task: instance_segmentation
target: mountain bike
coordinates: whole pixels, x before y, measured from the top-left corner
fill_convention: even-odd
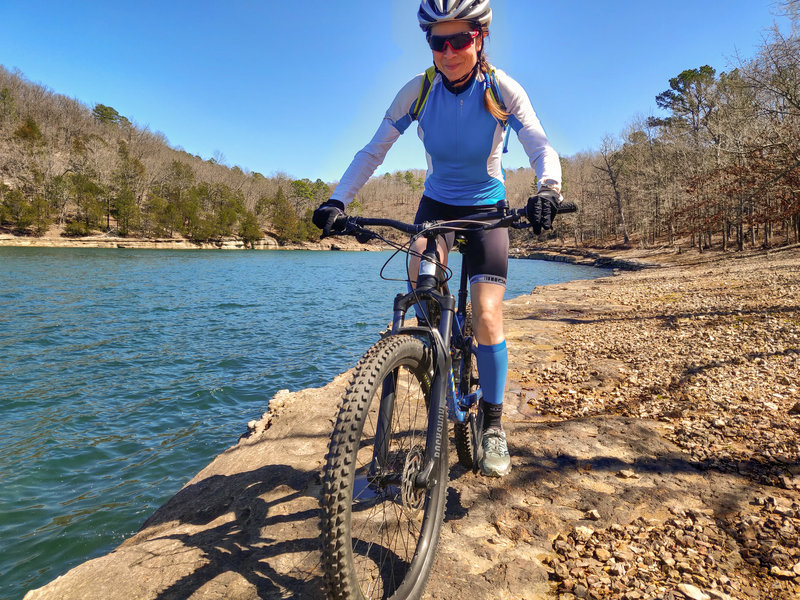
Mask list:
[[[419,599],[433,565],[444,515],[448,476],[448,417],[454,424],[454,439],[459,462],[477,472],[482,442],[481,387],[475,370],[466,260],[462,262],[457,298],[450,294],[448,284],[452,274],[436,257],[436,237],[450,231],[456,231],[456,248],[463,249],[463,232],[501,227],[528,228],[525,209],[511,209],[502,201],[494,211],[476,214],[454,221],[413,224],[381,218],[340,217],[338,235],[354,235],[361,241],[379,238],[411,257],[413,240],[422,235],[428,242],[420,258],[416,289],[395,296],[391,328],[359,361],[344,396],[331,437],[323,477],[322,511],[323,557],[327,595],[333,600],[387,598],[393,600]],[[396,244],[375,231],[372,227],[391,227],[412,237],[405,245]],[[406,324],[406,313],[413,306],[417,315],[417,324]],[[574,204],[563,203],[558,213],[575,211]]]

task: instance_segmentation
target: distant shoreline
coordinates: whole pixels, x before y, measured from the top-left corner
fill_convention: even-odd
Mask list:
[[[53,233],[43,236],[19,236],[4,232],[0,234],[0,247],[63,248],[143,249],[164,250],[262,250],[285,251],[299,250],[316,251],[380,251],[389,249],[385,245],[376,243],[360,244],[354,238],[339,236],[313,242],[304,242],[281,245],[275,238],[268,236],[249,247],[242,239],[232,237],[208,242],[196,242],[182,238],[132,238],[103,235],[76,237],[65,237]],[[615,248],[578,247],[553,243],[509,248],[510,258],[560,262],[606,269],[637,270],[669,265],[681,259],[682,251],[687,251],[685,246],[619,249]],[[688,248],[689,253],[706,260],[734,256],[741,257],[762,254],[764,250],[750,250],[743,252],[721,252],[715,249],[700,253]],[[797,248],[798,243],[787,246],[773,248],[765,253]]]
[[[162,250],[261,250],[284,251],[298,250],[321,251],[378,251],[385,250],[385,246],[372,244],[361,244],[350,238],[339,237],[321,241],[295,244],[279,245],[275,239],[268,237],[248,247],[241,239],[232,238],[211,242],[200,243],[178,238],[128,238],[98,235],[75,238],[69,238],[57,236],[16,236],[9,234],[0,234],[0,247],[74,248],[133,249]],[[554,248],[536,249],[511,249],[510,258],[541,260],[610,269],[635,270],[659,265],[638,259],[621,258],[614,256],[605,256],[586,250]]]
[[[208,242],[196,242],[181,238],[130,238],[115,236],[99,235],[79,237],[63,237],[59,235],[31,236],[19,236],[7,233],[0,233],[0,247],[63,248],[137,249],[152,250],[261,250],[284,251],[300,250],[317,251],[379,251],[388,249],[382,244],[360,244],[354,238],[336,237],[314,242],[307,242],[281,245],[273,238],[268,236],[250,246],[239,238],[229,238]],[[611,253],[594,249],[553,246],[531,248],[511,248],[509,254],[511,258],[558,262],[609,269],[634,270],[659,266],[665,253],[663,249],[650,252],[624,251]]]

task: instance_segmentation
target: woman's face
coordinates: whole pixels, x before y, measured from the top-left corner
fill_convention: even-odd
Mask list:
[[[472,44],[461,50],[456,51],[452,49],[450,45],[446,44],[442,52],[432,51],[434,63],[447,80],[456,81],[465,76],[475,67],[478,59],[477,52],[482,46],[482,35],[479,34]],[[467,21],[451,21],[434,25],[431,29],[431,35],[446,36],[470,31],[474,28]]]

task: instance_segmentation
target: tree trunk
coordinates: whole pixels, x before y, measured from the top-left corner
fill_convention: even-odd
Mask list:
[[[726,218],[723,223],[722,232],[722,251],[727,253],[728,247],[729,226],[730,225]]]

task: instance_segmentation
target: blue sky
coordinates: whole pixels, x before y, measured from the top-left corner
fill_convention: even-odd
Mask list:
[[[110,105],[137,124],[164,133],[172,145],[207,159],[221,152],[228,164],[269,175],[280,172],[295,177],[337,181],[356,151],[370,139],[392,98],[405,82],[431,64],[431,56],[416,22],[416,0],[172,1],[0,0],[0,65],[21,71],[28,79],[91,106],[97,103]],[[674,0],[668,3],[649,0],[491,0],[495,16],[487,49],[490,61],[517,79],[527,90],[554,147],[564,156],[598,147],[604,134],[619,134],[634,117],[656,112],[654,99],[681,70],[709,64],[719,71],[732,69],[737,55],[751,57],[776,18],[773,0]],[[407,130],[377,173],[425,166],[424,154],[414,129]],[[505,167],[527,166],[527,160],[515,139],[505,161]]]

